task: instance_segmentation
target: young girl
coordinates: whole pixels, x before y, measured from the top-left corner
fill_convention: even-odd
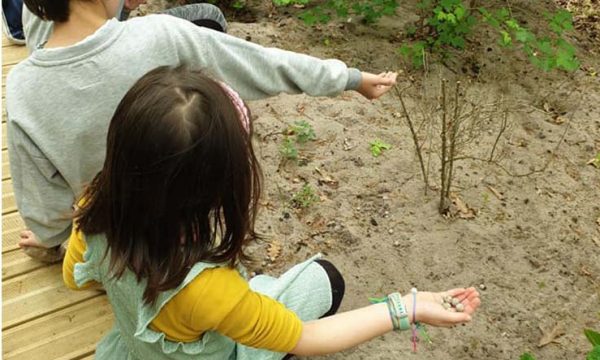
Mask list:
[[[106,159],[101,171],[84,194],[63,267],[64,280],[70,288],[82,288],[101,283],[107,293],[115,314],[115,328],[97,345],[96,358],[102,359],[281,359],[287,353],[302,355],[326,354],[344,350],[394,329],[406,329],[416,321],[437,326],[448,326],[468,322],[480,303],[479,294],[473,289],[456,289],[441,293],[420,292],[403,296],[393,292],[386,302],[335,315],[344,291],[343,278],[334,266],[325,261],[312,259],[295,266],[279,278],[258,276],[247,282],[240,262],[246,259],[245,246],[256,237],[254,226],[261,189],[261,174],[252,148],[250,123],[247,108],[231,89],[196,72],[180,68],[160,67],[141,78],[125,96],[117,108],[109,127]],[[442,306],[442,296],[452,296],[460,301],[465,312],[450,312]]]
[[[395,74],[374,75],[349,68],[339,60],[322,60],[305,55],[261,46],[166,15],[151,15],[120,22],[113,18],[119,5],[120,0],[25,0],[26,5],[37,17],[54,22],[53,32],[43,48],[38,48],[25,60],[13,68],[7,79],[8,146],[15,199],[20,213],[30,231],[22,232],[19,245],[25,248],[39,247],[58,250],[71,232],[70,219],[75,198],[100,169],[106,152],[105,141],[109,121],[118,103],[133,83],[150,70],[162,65],[176,66],[186,64],[202,69],[216,79],[227,82],[245,99],[259,99],[282,93],[305,93],[315,96],[335,96],[346,90],[355,90],[370,99],[379,97],[395,83]]]

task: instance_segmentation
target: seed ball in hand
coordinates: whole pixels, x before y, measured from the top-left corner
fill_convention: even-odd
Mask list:
[[[464,310],[464,305],[462,303],[458,303],[455,307],[457,312],[463,312]]]
[[[442,306],[446,309],[447,309],[447,310],[451,308],[451,305],[449,303],[445,302],[441,304],[443,305]]]
[[[457,298],[452,298],[451,303],[453,306],[457,306],[460,302]]]

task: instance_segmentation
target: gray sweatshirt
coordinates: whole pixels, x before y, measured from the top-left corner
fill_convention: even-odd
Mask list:
[[[202,69],[209,75],[227,83],[246,100],[259,99],[283,93],[304,93],[314,96],[335,96],[345,90],[357,88],[361,80],[360,72],[337,60],[322,60],[309,56],[273,48],[267,48],[218,32],[198,27],[184,20],[165,15],[151,15],[122,22],[110,20],[91,36],[76,44],[68,47],[36,50],[10,72],[7,79],[8,145],[13,185],[18,208],[26,224],[45,246],[55,246],[67,239],[71,230],[71,207],[75,199],[102,167],[105,155],[108,126],[116,106],[133,83],[150,70],[163,65],[177,66],[183,64]]]

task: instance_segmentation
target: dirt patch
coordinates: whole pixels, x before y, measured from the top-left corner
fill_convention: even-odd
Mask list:
[[[561,72],[547,73],[534,69],[522,55],[499,49],[490,32],[483,31],[470,43],[466,52],[453,56],[442,65],[432,65],[430,76],[462,81],[483,97],[495,99],[504,98],[510,103],[510,129],[497,146],[504,156],[497,164],[466,160],[458,163],[453,191],[477,213],[473,220],[443,218],[437,213],[439,184],[435,177],[428,195],[423,195],[423,185],[410,133],[403,120],[393,115],[402,110],[392,94],[372,103],[351,92],[334,99],[284,95],[252,103],[257,149],[266,179],[259,229],[277,244],[276,252],[266,242],[252,248],[259,261],[258,272],[278,272],[320,251],[340,268],[348,284],[342,311],[367,304],[367,296],[382,295],[395,290],[405,292],[413,286],[426,290],[441,290],[456,286],[473,285],[481,288],[483,306],[471,325],[451,330],[430,329],[433,345],[421,344],[418,359],[516,359],[527,350],[540,359],[581,359],[590,347],[582,333],[585,327],[600,329],[600,170],[585,164],[600,151],[600,82],[590,69],[599,69],[597,32],[580,30],[571,38],[579,50],[583,68],[571,74]],[[367,27],[355,22],[335,23],[311,29],[283,12],[257,17],[259,23],[231,23],[231,34],[260,44],[304,52],[320,57],[334,57],[368,72],[404,68],[396,50],[403,39],[404,26],[415,18],[415,0],[401,5],[396,16]],[[329,359],[393,359],[412,356],[408,334],[389,334],[342,354],[323,357]],[[280,152],[285,130],[296,120],[306,120],[316,129],[317,141],[301,146],[302,165],[283,161]],[[552,1],[512,1],[515,17],[535,30],[545,22],[539,14],[553,7]],[[321,200],[304,210],[292,208],[291,197],[308,182]],[[498,122],[489,122],[469,151],[487,151],[493,144]],[[377,159],[369,152],[369,142],[378,138],[393,146]],[[547,345],[538,349],[539,341],[559,324],[565,332]],[[405,69],[401,86],[420,81],[422,75]],[[416,114],[416,102],[409,98],[408,109]]]

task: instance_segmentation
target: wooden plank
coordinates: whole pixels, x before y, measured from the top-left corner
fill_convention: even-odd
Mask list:
[[[74,291],[66,288],[63,282],[61,264],[57,264],[42,268],[8,280],[3,282],[2,292],[3,304],[2,330],[4,331],[41,317],[61,310],[86,300],[99,296],[99,292],[94,290]]]
[[[17,211],[16,202],[13,191],[12,186],[12,180],[8,179],[2,181],[2,215]]]
[[[19,248],[17,244],[19,240],[19,236],[20,232],[26,228],[24,222],[18,212],[16,212],[11,214],[2,216],[2,253],[13,251]]]
[[[6,180],[6,179],[10,178],[10,171],[9,158],[8,151],[4,149],[1,153],[2,159],[2,180]]]
[[[28,49],[24,46],[13,46],[7,47],[2,49],[2,62],[3,68],[7,67],[7,66],[16,64],[24,59],[28,56]]]
[[[89,358],[88,354],[93,352],[97,343],[112,327],[113,319],[111,308],[106,296],[99,296],[68,308],[21,325],[3,332],[3,354],[5,360],[28,359],[73,359],[82,357]]]
[[[25,254],[25,252],[17,248],[16,250],[8,252],[3,252],[2,257],[2,280],[5,281],[17,276],[48,266],[48,264],[35,260]]]

